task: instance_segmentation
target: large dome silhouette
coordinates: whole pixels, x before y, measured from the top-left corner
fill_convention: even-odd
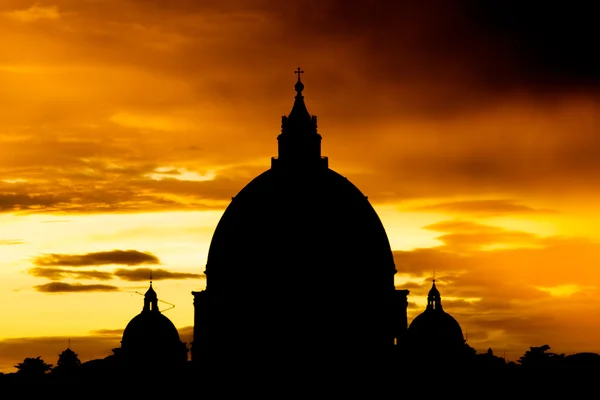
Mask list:
[[[226,210],[217,226],[210,245],[207,268],[210,272],[211,288],[221,283],[216,276],[224,269],[239,276],[246,276],[255,288],[263,282],[255,278],[260,274],[287,274],[289,269],[298,268],[293,274],[325,272],[313,270],[317,266],[325,270],[335,270],[336,280],[341,283],[347,281],[347,289],[358,289],[361,285],[363,274],[380,272],[381,276],[393,275],[393,258],[385,230],[375,211],[366,198],[348,179],[327,168],[320,170],[293,174],[288,171],[268,170],[256,178],[240,191]],[[261,271],[248,267],[248,259],[260,260]],[[342,261],[347,263],[343,269],[338,269]],[[360,267],[358,259],[365,263]]]
[[[308,113],[302,95],[304,86],[301,82],[295,86],[297,94],[291,113],[282,118],[282,132],[278,137],[279,155],[273,158],[271,168],[254,179],[235,196],[218,223],[210,245],[206,268],[207,284],[206,292],[209,306],[207,326],[209,348],[219,351],[238,349],[268,350],[281,349],[324,350],[383,347],[394,343],[390,328],[390,301],[393,291],[395,270],[392,253],[385,230],[377,214],[364,194],[346,178],[329,168],[327,158],[321,156],[321,137],[317,132],[316,118]]]

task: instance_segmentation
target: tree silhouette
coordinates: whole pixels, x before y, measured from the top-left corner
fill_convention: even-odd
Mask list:
[[[496,356],[491,348],[488,348],[487,352],[482,354],[478,354],[478,366],[486,368],[493,368],[504,367],[507,365],[505,359],[501,357]]]
[[[42,377],[49,371],[52,369],[52,365],[47,363],[39,356],[35,358],[25,358],[24,361],[16,365],[15,366],[18,374],[29,377],[34,378]]]
[[[57,362],[57,366],[52,370],[52,374],[63,377],[67,377],[71,376],[78,370],[81,365],[81,361],[79,360],[78,356],[74,351],[69,348],[67,348],[60,354]]]
[[[57,364],[57,368],[73,369],[80,366],[81,362],[78,357],[78,356],[74,351],[67,347],[60,355]]]
[[[518,362],[524,367],[549,367],[556,366],[562,363],[564,359],[564,354],[557,354],[549,352],[550,346],[546,344],[539,347],[531,347],[524,355],[519,358]]]

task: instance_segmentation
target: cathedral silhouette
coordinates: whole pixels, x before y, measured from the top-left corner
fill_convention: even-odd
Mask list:
[[[248,183],[232,200],[217,225],[210,245],[206,268],[206,288],[194,294],[194,327],[191,354],[191,364],[214,367],[219,360],[254,360],[258,357],[276,368],[316,360],[328,365],[366,357],[379,360],[392,356],[412,363],[438,361],[457,362],[467,346],[459,323],[442,308],[440,293],[433,280],[426,309],[408,325],[407,312],[409,290],[396,289],[394,282],[395,268],[393,255],[386,232],[376,212],[364,194],[345,177],[329,168],[328,158],[321,155],[321,136],[317,131],[317,118],[308,112],[303,95],[302,70],[298,67],[295,100],[290,114],[282,117],[281,132],[278,136],[278,156],[271,159],[271,167]],[[116,364],[137,372],[183,367],[188,359],[188,350],[173,323],[159,311],[157,294],[150,280],[141,313],[132,318],[124,330],[120,348],[113,349]]]
[[[194,293],[194,331],[191,352],[192,361],[232,354],[259,354],[263,358],[299,360],[330,356],[336,358],[343,354],[383,356],[394,349],[405,348],[409,340],[414,339],[415,344],[426,345],[415,338],[428,338],[449,346],[463,346],[462,332],[456,321],[442,310],[439,295],[434,282],[427,310],[407,329],[407,290],[397,290],[394,285],[395,265],[387,234],[376,212],[365,195],[345,177],[328,167],[328,158],[321,155],[321,136],[317,130],[317,117],[308,113],[303,94],[302,70],[298,67],[295,99],[290,114],[282,117],[281,132],[278,136],[278,156],[271,158],[271,167],[248,183],[232,200],[217,225],[210,245],[206,268],[206,289]]]
[[[577,377],[581,368],[600,369],[600,354],[586,352],[569,355],[549,353],[550,346],[531,347],[515,364],[495,355],[491,349],[480,355],[467,344],[459,322],[443,308],[441,294],[433,278],[425,309],[408,324],[407,310],[409,290],[396,288],[394,258],[384,226],[366,196],[345,177],[329,168],[328,158],[321,155],[321,137],[317,129],[317,117],[308,113],[303,94],[302,70],[298,67],[294,103],[289,114],[282,117],[277,156],[271,158],[271,167],[248,183],[232,200],[215,228],[206,265],[206,288],[192,293],[194,300],[194,328],[191,349],[181,340],[177,328],[159,309],[159,298],[150,279],[141,310],[124,328],[120,347],[107,357],[82,363],[70,346],[60,354],[56,368],[39,358],[27,358],[16,366],[18,373],[0,374],[0,383],[78,383],[98,387],[108,384],[118,387],[151,383],[148,388],[153,391],[157,382],[165,381],[173,388],[217,382],[220,390],[222,378],[253,377],[264,388],[270,388],[282,378],[291,377],[298,384],[321,390],[316,371],[328,379],[337,376],[352,386],[370,372],[394,374],[390,382],[411,382],[412,377],[431,376],[440,394],[463,393],[458,388],[473,390],[473,381],[484,387],[496,387],[507,382],[520,391],[525,381],[539,387],[538,369],[549,371],[551,367],[566,367],[577,374],[562,376]],[[440,371],[454,371],[461,366],[483,374],[448,385],[440,382]]]

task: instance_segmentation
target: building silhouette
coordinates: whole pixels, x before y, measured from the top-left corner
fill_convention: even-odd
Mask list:
[[[150,285],[144,296],[144,304],[141,313],[137,315],[127,324],[122,335],[121,348],[116,351],[123,366],[134,370],[161,369],[166,369],[180,366],[187,361],[187,348],[185,343],[180,340],[179,333],[170,319],[160,312],[158,305],[158,297],[150,280]]]
[[[192,361],[214,355],[254,353],[264,357],[284,358],[292,363],[301,358],[347,355],[388,353],[406,334],[407,324],[406,311],[408,290],[395,290],[394,283],[395,266],[388,238],[379,217],[365,195],[345,177],[329,168],[328,158],[321,155],[321,136],[317,130],[317,117],[308,113],[303,94],[302,70],[298,68],[294,103],[289,115],[282,117],[281,132],[277,137],[279,154],[271,159],[271,167],[251,181],[233,198],[216,227],[210,246],[205,272],[207,284],[205,290],[193,293],[195,310]]]
[[[428,294],[426,309],[420,314],[415,317],[408,328],[405,345],[407,350],[407,355],[411,362],[423,362],[428,363],[434,360],[438,362],[446,361],[452,363],[454,363],[464,355],[466,343],[460,326],[456,319],[444,310],[442,305],[440,292],[436,286],[435,279],[433,279],[432,286]]]

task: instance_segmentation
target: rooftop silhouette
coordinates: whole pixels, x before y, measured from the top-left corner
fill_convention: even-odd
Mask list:
[[[281,132],[277,135],[278,151],[269,168],[252,180],[235,195],[216,226],[210,246],[205,273],[207,282],[205,290],[194,293],[194,337],[190,348],[180,338],[177,328],[159,309],[159,298],[150,277],[141,312],[133,317],[123,329],[121,345],[105,358],[82,362],[70,343],[59,355],[55,366],[33,355],[16,365],[17,373],[0,375],[0,383],[86,383],[138,384],[141,376],[147,380],[166,378],[171,382],[209,382],[212,377],[235,379],[240,374],[288,374],[304,378],[314,373],[347,370],[362,373],[388,371],[404,382],[424,371],[437,373],[443,369],[468,371],[491,385],[503,384],[517,389],[528,378],[543,371],[547,375],[567,377],[574,383],[574,371],[600,368],[600,355],[588,352],[569,355],[551,353],[549,345],[533,346],[516,362],[509,362],[490,349],[480,355],[468,344],[458,321],[442,305],[442,297],[434,278],[428,294],[426,309],[408,324],[407,310],[409,290],[396,288],[394,284],[396,269],[388,237],[379,217],[365,194],[345,177],[329,167],[329,159],[321,154],[322,135],[318,132],[317,117],[309,113],[304,97],[303,70],[298,66],[294,100],[290,113],[281,117]],[[455,384],[462,390],[471,382]]]

